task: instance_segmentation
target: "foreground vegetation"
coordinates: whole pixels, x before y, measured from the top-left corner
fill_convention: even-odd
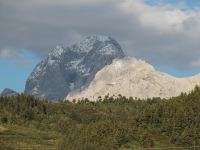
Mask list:
[[[190,94],[182,94],[179,96],[167,100],[158,98],[149,99],[144,101],[139,99],[127,98],[120,95],[116,98],[107,96],[103,99],[99,97],[98,102],[90,102],[86,99],[76,103],[68,102],[49,102],[44,100],[42,101],[31,96],[19,95],[12,97],[0,97],[0,149],[38,149],[85,150],[115,150],[117,149],[124,150],[158,148],[161,149],[172,149],[181,150],[185,149],[198,150],[200,143],[200,88],[196,87]]]

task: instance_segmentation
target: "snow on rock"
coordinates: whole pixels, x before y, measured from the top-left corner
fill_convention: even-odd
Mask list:
[[[37,65],[27,80],[25,90],[25,94],[28,94],[43,98],[46,98],[51,100],[55,100],[64,98],[67,94],[73,90],[81,89],[87,87],[93,79],[96,73],[106,65],[111,64],[113,59],[120,58],[124,57],[124,54],[119,44],[112,38],[105,36],[90,36],[75,44],[69,47],[65,48],[58,46],[49,53],[48,56]]]
[[[96,38],[98,41],[105,42],[110,40],[110,37],[102,35],[98,36],[94,36],[93,38]]]
[[[101,35],[99,36],[90,36],[85,38],[85,39],[78,43],[73,45],[72,47],[73,51],[81,53],[82,52],[87,52],[87,53],[91,51],[95,45],[94,44],[98,42],[104,42],[102,43],[108,42],[112,40],[113,39],[107,36],[103,36]]]
[[[50,57],[55,57],[56,58],[60,57],[63,53],[64,52],[64,48],[61,46],[57,45],[55,49],[52,50],[49,54]]]
[[[101,54],[112,55],[117,51],[113,50],[113,46],[110,44],[102,48],[99,52]]]
[[[73,46],[73,50],[77,52],[87,52],[91,51],[93,47],[95,42],[96,42],[96,39],[92,37],[87,37],[87,38],[80,42],[74,45]]]
[[[70,68],[73,69],[78,69],[78,65],[82,62],[83,59],[75,59],[77,60],[73,60],[66,64],[65,65],[66,70]]]

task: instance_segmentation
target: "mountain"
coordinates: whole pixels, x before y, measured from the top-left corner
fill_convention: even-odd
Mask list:
[[[115,95],[116,97],[120,94],[127,97],[148,98],[156,97],[167,98],[179,95],[182,92],[188,92],[193,89],[196,85],[200,85],[200,75],[192,77],[186,78],[177,78],[161,72],[155,70],[154,67],[144,61],[128,57],[130,58],[118,59],[114,60],[112,64],[106,66],[101,70],[97,73],[94,79],[91,83],[86,89],[72,92],[68,95],[66,99],[70,100],[77,99],[88,98],[94,101],[100,96],[102,97],[108,94],[111,96]]]
[[[32,95],[37,97],[44,98],[51,100],[55,100],[64,98],[70,91],[79,89],[83,89],[87,87],[94,78],[96,73],[100,70],[106,65],[112,64],[113,59],[118,58],[122,58],[125,56],[120,46],[117,41],[110,37],[104,36],[91,36],[84,39],[78,43],[73,45],[70,47],[65,48],[58,46],[49,53],[47,57],[43,60],[36,66],[27,80],[25,88],[25,94]]]
[[[0,95],[1,96],[13,96],[17,95],[17,91],[16,93],[14,90],[7,88],[5,88]]]

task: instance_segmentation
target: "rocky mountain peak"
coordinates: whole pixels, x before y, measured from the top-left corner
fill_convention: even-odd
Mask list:
[[[25,93],[28,94],[43,98],[52,99],[50,100],[60,99],[64,98],[70,91],[81,88],[82,89],[88,86],[93,79],[97,71],[101,70],[105,65],[111,64],[113,59],[118,58],[122,58],[125,56],[123,51],[117,41],[110,37],[106,36],[90,36],[85,38],[81,41],[69,47],[65,48],[58,46],[50,52],[48,56],[37,65],[27,80],[25,89]]]
[[[50,57],[54,57],[58,58],[63,54],[64,50],[64,48],[62,46],[58,45],[49,53],[48,57],[49,56]]]

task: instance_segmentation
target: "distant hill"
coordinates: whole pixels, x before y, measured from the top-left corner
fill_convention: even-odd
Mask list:
[[[17,95],[17,92],[9,88],[5,88],[0,95],[1,96],[13,96]]]

